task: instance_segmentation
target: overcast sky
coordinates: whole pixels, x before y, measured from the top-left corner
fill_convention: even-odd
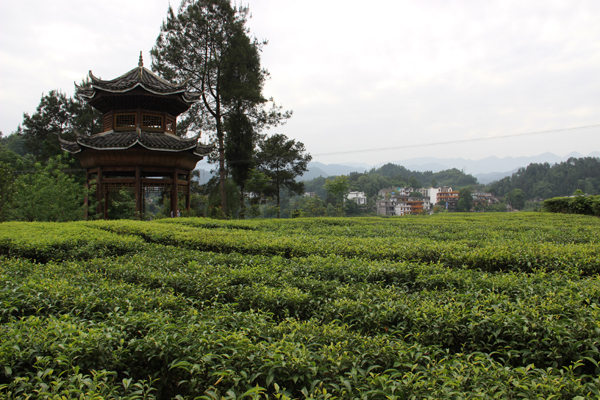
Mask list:
[[[256,38],[269,40],[262,54],[262,65],[272,73],[264,93],[295,113],[286,125],[272,130],[303,142],[316,161],[327,163],[360,162],[368,164],[426,156],[478,159],[490,156],[531,156],[550,151],[560,156],[576,151],[585,155],[600,150],[600,131],[599,127],[483,141],[479,139],[600,124],[600,2],[596,0],[532,1],[431,0],[427,1],[381,0],[377,2],[321,0],[249,0],[252,17],[248,24]],[[151,65],[150,52],[168,8],[169,0],[104,0],[97,2],[74,0],[30,0],[22,2],[0,2],[0,130],[6,135],[16,130],[24,112],[34,113],[42,94],[58,88],[71,97],[74,93],[73,82],[83,79],[90,69],[102,79],[112,79],[137,66],[140,49],[143,53],[146,67]],[[179,0],[170,3],[177,8]]]

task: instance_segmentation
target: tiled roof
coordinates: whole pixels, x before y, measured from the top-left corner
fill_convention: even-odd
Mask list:
[[[162,95],[177,94],[181,94],[185,102],[194,103],[199,99],[200,95],[186,91],[187,81],[179,85],[175,85],[165,80],[143,66],[141,59],[139,66],[131,70],[117,78],[112,80],[103,80],[94,76],[91,70],[89,76],[93,85],[89,88],[81,87],[76,84],[76,90],[77,94],[89,100],[94,97],[97,89],[113,93],[123,93],[132,90],[137,87],[141,87],[152,93]]]
[[[181,138],[176,136],[159,132],[153,132],[141,131],[139,135],[136,131],[111,131],[89,136],[79,136],[76,142],[68,142],[61,139],[61,148],[66,151],[72,153],[77,153],[81,151],[82,147],[98,150],[122,150],[130,148],[138,144],[150,150],[167,151],[178,152],[193,149],[194,153],[200,155],[205,155],[211,152],[215,148],[211,145],[203,145],[198,143],[196,138],[188,139]]]

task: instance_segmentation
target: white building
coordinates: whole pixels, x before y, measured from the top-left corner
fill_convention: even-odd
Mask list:
[[[367,197],[364,192],[360,192],[356,191],[354,192],[350,192],[346,195],[346,199],[350,200],[354,199],[358,205],[366,205],[367,203]]]
[[[427,189],[428,193],[427,192],[427,197],[429,197],[431,204],[437,204],[437,196],[441,189],[440,187],[431,187]]]
[[[401,200],[396,203],[395,208],[395,215],[401,216],[410,214],[412,209],[411,205],[404,200]]]

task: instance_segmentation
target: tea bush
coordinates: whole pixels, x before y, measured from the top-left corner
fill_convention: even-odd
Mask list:
[[[598,218],[572,215],[520,213],[499,215],[448,215],[413,218],[339,218],[231,221],[185,218],[149,222],[103,221],[68,223],[0,223],[0,366],[0,395],[6,398],[109,398],[120,399],[169,398],[228,399],[243,398],[296,399],[525,398],[594,398],[600,396],[600,304]]]

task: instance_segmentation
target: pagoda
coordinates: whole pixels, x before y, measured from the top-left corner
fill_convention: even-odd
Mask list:
[[[141,216],[145,211],[145,194],[151,192],[169,193],[171,217],[178,214],[178,200],[180,193],[186,196],[186,209],[190,208],[190,190],[191,174],[197,162],[213,150],[213,146],[198,143],[199,135],[194,138],[182,138],[176,135],[177,116],[186,111],[201,97],[186,90],[187,84],[175,85],[161,78],[143,66],[141,52],[138,67],[112,80],[103,80],[95,77],[90,70],[91,87],[76,86],[76,94],[102,113],[102,132],[89,136],[78,135],[75,143],[61,139],[61,147],[78,159],[86,170],[87,183],[95,179],[99,214],[108,219],[109,193],[114,193],[124,189],[135,192],[135,212]]]

